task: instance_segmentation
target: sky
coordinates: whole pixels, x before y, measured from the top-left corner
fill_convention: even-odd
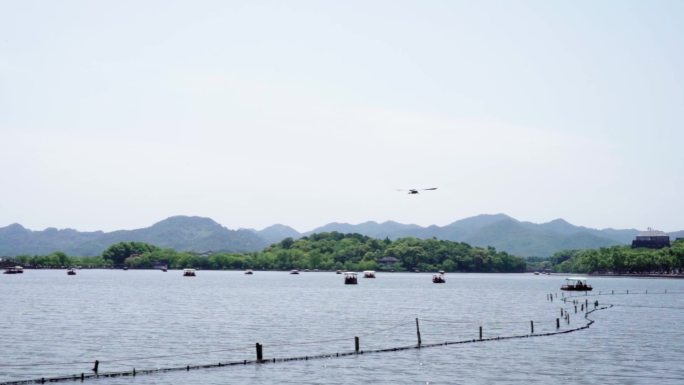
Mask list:
[[[35,231],[50,227],[91,231],[142,228],[173,215],[206,216],[229,228],[262,228],[278,222],[304,232],[330,222],[393,221],[440,226],[472,215],[505,213],[518,219],[540,223],[560,218],[585,227],[683,230],[684,221],[684,2],[678,1],[240,1],[0,1],[0,227],[17,222]],[[439,187],[413,196],[396,189]]]

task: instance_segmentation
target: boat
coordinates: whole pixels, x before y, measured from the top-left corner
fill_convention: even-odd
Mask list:
[[[566,284],[562,285],[561,290],[568,291],[590,291],[594,289],[586,282],[586,278],[580,277],[570,277],[566,279]]]
[[[363,272],[363,278],[376,278],[375,273],[375,271],[369,270]]]
[[[344,283],[347,284],[356,284],[358,283],[357,278],[357,274],[353,272],[346,272],[344,275]]]
[[[21,266],[14,266],[12,267],[7,267],[4,272],[4,274],[23,274],[23,267]]]
[[[248,269],[243,273],[247,275],[252,275],[254,274],[252,270],[250,269]]]
[[[167,268],[166,267],[162,267],[164,268],[161,268],[162,273],[163,272],[167,272]]]
[[[67,271],[67,275],[76,275],[76,271],[72,268],[69,268]]]
[[[434,274],[432,277],[432,282],[435,283],[445,283],[445,278],[443,273],[438,273],[440,274]]]
[[[342,274],[342,271],[340,270],[336,270],[336,274]]]
[[[188,268],[183,270],[183,276],[192,276],[192,277],[196,276],[196,270],[194,269]]]
[[[541,274],[537,271],[536,271],[532,274],[537,275]]]
[[[126,267],[125,265],[123,268],[124,271],[127,271],[128,269],[127,265]]]
[[[294,269],[290,271],[290,274],[299,274],[299,271],[296,269]]]

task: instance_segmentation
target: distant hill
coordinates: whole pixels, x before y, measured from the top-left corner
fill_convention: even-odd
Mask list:
[[[548,256],[563,249],[590,248],[596,248],[617,245],[623,243],[616,240],[598,236],[584,230],[576,228],[572,229],[563,225],[553,224],[549,226],[535,224],[527,222],[520,222],[511,218],[506,218],[485,226],[460,241],[481,246],[489,245],[501,250],[505,250],[515,255],[528,256]]]
[[[345,223],[339,223],[335,222],[316,228],[313,230],[304,234],[305,235],[309,235],[315,233],[333,232],[334,231],[345,234],[350,233],[359,233],[374,238],[384,239],[385,237],[396,238],[396,235],[406,232],[409,233],[419,231],[422,227],[415,225],[407,225],[392,221],[387,221],[382,223],[378,223],[373,221],[368,221],[357,225],[353,225]]]
[[[200,252],[213,251],[242,252],[260,250],[269,245],[264,239],[248,230],[229,230],[209,218],[176,216],[159,222],[149,227],[135,230],[122,230],[111,232],[79,232],[71,229],[59,230],[51,228],[41,231],[32,231],[15,224],[0,229],[0,255],[13,256],[24,254],[47,254],[57,251],[62,251],[70,255],[82,256],[99,255],[112,244],[124,241],[138,241],[150,243],[163,248],[171,248],[181,251],[196,251]]]
[[[280,224],[276,224],[265,228],[259,231],[253,229],[252,231],[263,239],[266,243],[271,244],[279,242],[284,239],[289,237],[295,239],[299,238],[303,235],[296,230],[288,226]]]
[[[289,237],[295,239],[315,233],[331,232],[356,233],[379,239],[389,238],[393,240],[404,237],[433,238],[466,243],[480,247],[492,246],[499,250],[520,256],[548,256],[560,250],[571,249],[598,248],[630,243],[639,232],[635,229],[595,229],[573,225],[562,219],[539,224],[517,220],[504,214],[487,214],[462,219],[444,226],[422,226],[388,221],[381,223],[370,221],[358,224],[330,223],[303,234],[290,227],[280,224],[273,225],[260,230],[247,229],[229,230],[209,218],[181,216],[170,217],[147,228],[109,232],[81,232],[71,229],[60,230],[53,228],[37,231],[29,230],[16,223],[0,229],[0,256],[13,256],[23,254],[48,254],[58,250],[74,256],[100,255],[111,244],[123,241],[141,241],[182,251],[204,252],[209,251],[244,252],[261,250],[265,247]],[[684,231],[670,233],[672,238],[684,237]]]
[[[522,222],[504,214],[480,215],[463,219],[441,227],[437,226],[422,227],[415,225],[404,225],[394,222],[387,222],[380,224],[373,222],[367,222],[357,225],[342,223],[333,223],[314,229],[312,233],[335,231],[346,233],[354,232],[378,238],[388,237],[394,239],[410,236],[425,239],[434,237],[440,239],[467,243],[479,247],[491,246],[518,256],[548,256],[560,250],[569,249],[597,248],[629,243],[639,231],[634,229],[626,230],[598,230],[573,225],[562,219],[557,219],[548,223],[538,224],[527,222]]]

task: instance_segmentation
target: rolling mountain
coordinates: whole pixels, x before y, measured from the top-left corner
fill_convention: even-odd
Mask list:
[[[0,255],[11,256],[26,254],[47,254],[57,251],[62,251],[70,255],[84,256],[100,254],[112,244],[124,241],[137,241],[150,243],[163,248],[172,248],[183,251],[217,251],[242,252],[260,250],[269,244],[263,239],[249,230],[229,230],[209,218],[176,216],[166,219],[146,228],[131,230],[122,230],[111,232],[79,232],[71,229],[59,230],[51,228],[41,231],[32,231],[15,224],[0,229]]]
[[[230,230],[209,218],[181,216],[170,217],[147,228],[106,232],[81,232],[71,229],[60,230],[53,228],[37,231],[29,230],[16,223],[0,229],[0,256],[12,256],[24,254],[48,254],[59,250],[71,255],[98,255],[112,244],[124,241],[140,241],[184,251],[206,252],[211,251],[243,252],[258,251],[269,245],[289,237],[294,239],[314,233],[326,232],[357,233],[380,239],[388,238],[395,239],[403,237],[434,238],[468,243],[475,246],[485,247],[489,246],[519,256],[548,256],[560,250],[605,247],[622,244],[629,244],[639,231],[635,229],[595,229],[573,225],[562,219],[556,219],[546,223],[539,224],[517,220],[504,214],[480,215],[459,220],[444,226],[433,225],[426,227],[389,221],[381,223],[370,221],[358,224],[330,223],[303,234],[290,227],[278,224],[259,230],[248,229]],[[684,231],[670,233],[672,238],[684,236]]]
[[[396,238],[396,234],[409,233],[423,229],[420,226],[411,224],[412,225],[407,225],[392,221],[387,221],[382,223],[378,223],[373,221],[368,221],[357,225],[353,225],[345,223],[339,223],[335,222],[316,228],[313,230],[304,234],[305,235],[309,235],[314,233],[331,232],[335,231],[342,233],[359,233],[370,237],[382,239],[387,237]]]
[[[434,238],[467,243],[476,246],[484,247],[491,246],[518,256],[547,256],[564,249],[605,247],[621,244],[628,244],[639,231],[635,230],[598,230],[573,225],[562,219],[557,219],[547,223],[539,224],[519,221],[504,214],[480,215],[463,219],[442,227],[438,226],[421,227],[416,225],[404,225],[393,222],[379,224],[374,222],[367,222],[357,225],[342,223],[332,223],[316,229],[311,232],[335,231],[347,233],[354,232],[373,237],[395,239],[403,237]]]
[[[286,238],[291,238],[296,239],[302,236],[298,231],[288,226],[283,225],[279,224],[275,224],[265,228],[259,231],[255,230],[251,230],[269,244],[277,243]]]

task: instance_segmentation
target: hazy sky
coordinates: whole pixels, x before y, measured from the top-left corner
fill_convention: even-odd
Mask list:
[[[205,215],[230,228],[266,226],[282,222],[303,232],[332,221],[357,223],[369,220],[442,225],[479,213],[505,213],[525,221],[544,222],[560,217],[576,224],[594,227],[684,229],[684,1],[172,1],[0,1],[0,227],[16,222],[35,230],[51,227],[106,231],[144,227],[172,215]],[[395,188],[440,187],[411,197]]]

